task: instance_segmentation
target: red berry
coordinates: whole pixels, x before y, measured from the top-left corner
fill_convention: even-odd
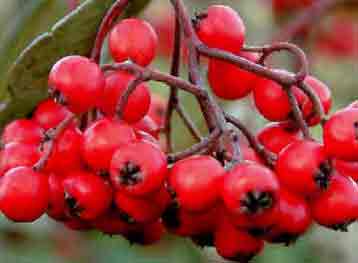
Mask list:
[[[243,160],[254,162],[260,164],[264,164],[264,162],[261,158],[256,152],[253,148],[243,144],[242,145],[241,143],[240,148],[242,154]]]
[[[112,116],[116,114],[116,108],[120,98],[126,90],[130,81],[134,79],[134,76],[124,71],[118,71],[110,74],[106,77],[106,86],[104,90],[103,97],[100,104],[100,109],[107,115]],[[134,123],[142,119],[148,112],[150,106],[151,100],[150,92],[147,84],[143,83],[136,87],[135,91],[130,95],[126,105],[124,109],[123,116],[124,120],[130,123]]]
[[[47,214],[52,218],[56,220],[62,220],[66,219],[65,206],[66,208],[65,199],[65,195],[63,183],[64,177],[57,174],[52,173],[48,176],[49,192],[49,205],[47,210]]]
[[[119,212],[110,210],[106,213],[100,217],[91,222],[91,225],[100,231],[106,234],[113,235],[120,234],[124,235],[128,234],[132,227],[134,226],[129,224],[122,219],[122,217]]]
[[[137,134],[138,132],[136,131],[142,131],[152,136],[156,139],[159,139],[160,128],[159,127],[153,120],[152,118],[147,115],[139,121],[133,124],[132,126],[135,128],[136,132]]]
[[[66,206],[66,210],[69,215],[76,216],[84,220],[91,220],[96,218],[104,214],[109,207],[111,203],[112,196],[112,192],[110,186],[100,177],[96,175],[89,172],[81,171],[70,171],[66,177],[63,182],[65,193]]]
[[[317,142],[306,140],[298,141],[291,144],[282,150],[278,156],[278,160],[276,165],[276,169],[280,182],[293,192],[305,196],[311,196],[323,189],[327,188],[331,175],[330,168],[327,166],[326,157],[323,146]]]
[[[51,98],[40,103],[37,107],[33,115],[32,119],[38,124],[45,130],[49,129],[54,128],[62,122],[70,113],[65,107],[59,104],[55,103]]]
[[[125,19],[123,20],[115,26],[109,35],[109,48],[112,55],[115,61],[120,62],[130,60],[137,64],[142,66],[146,66],[150,64],[156,55],[156,51],[158,43],[158,38],[156,33],[150,24],[145,21],[138,19],[131,18],[129,19]]]
[[[302,139],[302,136],[299,130],[293,127],[288,123],[270,123],[258,132],[257,137],[260,143],[264,145],[268,150],[276,154],[277,154],[284,148],[288,145],[298,140]]]
[[[304,199],[298,196],[293,194],[287,190],[281,189],[280,194],[279,205],[279,216],[277,217],[277,221],[273,228],[272,227],[266,236],[266,240],[275,243],[282,243],[289,244],[294,241],[300,236],[304,234],[312,224],[312,217],[311,213],[310,208],[307,203]]]
[[[56,98],[59,94],[63,97],[58,100],[64,101],[71,111],[78,114],[83,113],[97,106],[102,95],[105,85],[105,78],[100,68],[97,64],[92,62],[87,58],[79,56],[69,56],[61,59],[53,66],[49,76],[49,85]]]
[[[161,221],[156,221],[156,222],[148,224],[140,225],[136,225],[136,226],[132,228],[130,232],[124,235],[128,240],[131,244],[150,245],[151,245],[158,242],[162,237],[165,232],[164,226],[163,225]]]
[[[244,162],[235,166],[232,170],[225,174],[222,195],[225,204],[229,211],[234,215],[243,215],[249,218],[255,215],[266,213],[272,209],[278,201],[279,188],[279,184],[275,174],[271,170],[260,164],[248,162]]]
[[[273,3],[273,8],[276,13],[280,14],[288,12],[296,11],[301,8],[306,7],[312,4],[314,0],[273,0],[272,5]]]
[[[11,169],[20,166],[31,166],[35,164],[40,158],[40,153],[38,149],[38,146],[29,144],[24,144],[15,142],[11,143],[5,145],[4,149],[2,151],[2,155],[0,161],[0,177],[6,172]]]
[[[115,196],[115,202],[120,211],[126,214],[130,219],[137,223],[150,223],[158,220],[163,213],[170,202],[170,196],[166,189],[163,186],[162,189],[157,192],[145,197],[146,198],[141,198],[130,196],[125,193],[118,191]]]
[[[34,221],[43,215],[48,207],[49,199],[49,190],[47,178],[46,176],[35,171],[31,168],[22,166],[9,170],[0,180],[0,207],[3,214],[8,218],[16,222],[30,222]]]
[[[48,161],[45,168],[47,172],[48,171],[62,173],[71,170],[75,170],[81,167],[82,165],[81,151],[83,142],[83,136],[80,130],[76,128],[68,127],[54,142],[54,146],[52,152]],[[49,141],[44,144],[44,150],[51,145]]]
[[[172,203],[165,212],[162,217],[164,224],[170,232],[180,236],[191,237],[211,233],[215,230],[217,225],[218,217],[222,210],[221,204],[218,205],[212,208],[200,213],[191,213],[183,209],[179,209],[178,205],[176,203]]]
[[[236,228],[230,221],[227,216],[223,215],[221,219],[215,232],[214,239],[215,246],[218,253],[220,255],[224,258],[229,260],[233,260],[239,262],[247,262],[262,251],[264,247],[264,242],[258,238],[254,237],[244,230]]]
[[[214,206],[219,200],[222,181],[225,171],[220,162],[210,156],[192,156],[175,163],[171,169],[169,177],[169,183],[171,188],[175,193],[180,206],[185,210],[193,212],[200,212],[208,209]]]
[[[65,221],[65,226],[70,229],[76,231],[88,231],[92,229],[93,228],[89,222],[81,220],[80,218],[71,218]]]
[[[158,95],[156,94],[152,94],[151,99],[151,104],[149,109],[148,116],[160,127],[162,127],[164,123],[166,115],[167,103],[167,101]]]
[[[159,141],[151,135],[143,131],[137,131],[139,130],[135,131],[137,139],[140,141],[145,141],[151,143],[160,149],[161,149],[161,145]]]
[[[195,22],[198,36],[206,45],[212,48],[216,48],[231,52],[237,54],[240,52],[245,40],[245,26],[240,16],[236,11],[231,8],[227,6],[221,5],[213,5],[208,8],[207,13],[198,15]]]
[[[317,79],[311,76],[307,76],[304,82],[315,92],[319,99],[322,104],[325,114],[328,114],[331,108],[332,102],[332,95],[330,90],[324,83]],[[314,113],[314,109],[312,101],[308,99],[303,103],[302,108],[303,112],[306,117],[307,121],[310,126],[314,126],[320,122],[320,120]]]
[[[5,126],[1,139],[3,144],[7,144],[13,142],[25,143],[30,144],[40,144],[43,138],[44,132],[40,126],[32,120],[23,119],[19,119],[12,122]]]
[[[113,186],[118,190],[122,190],[130,195],[139,196],[147,195],[156,191],[162,187],[167,175],[167,162],[165,154],[156,146],[151,143],[143,141],[137,141],[139,142],[130,143],[121,147],[121,148],[114,153],[110,167],[110,176]]]
[[[214,59],[209,60],[208,74],[208,78],[210,86],[216,96],[223,99],[229,100],[233,100],[242,98],[248,95],[251,91],[257,78],[256,75],[250,72],[243,70],[236,66],[226,62],[220,60]],[[250,60],[255,62],[257,60],[257,56],[251,53],[240,53],[240,55]]]
[[[328,155],[335,158],[344,160],[349,161],[358,161],[358,109],[354,108],[349,108],[338,112],[331,116],[331,118],[325,123],[323,131],[323,137],[325,149]]]
[[[355,181],[357,182],[358,180],[358,162],[349,162],[336,159],[333,161],[333,165],[339,174],[350,177]]]
[[[97,170],[101,170],[108,171],[112,157],[114,153],[120,146],[128,144],[136,139],[135,134],[133,130],[130,126],[123,122],[116,120],[111,120],[106,118],[101,120],[94,122],[91,126],[87,128],[84,134],[83,152],[83,156],[88,165],[93,169]]]
[[[320,194],[312,203],[312,211],[313,217],[316,221],[318,223],[324,226],[337,230],[347,231],[348,225],[358,219],[358,186],[351,178],[342,176],[338,174],[335,174],[328,189]]]
[[[288,96],[286,92],[280,85],[273,81],[263,78],[259,78],[254,87],[253,92],[254,96],[254,100],[256,107],[261,114],[267,119],[271,121],[283,121],[288,120],[291,116],[292,109],[289,100]],[[307,98],[305,94],[302,91],[295,87],[291,88],[300,106],[302,106],[303,103]]]

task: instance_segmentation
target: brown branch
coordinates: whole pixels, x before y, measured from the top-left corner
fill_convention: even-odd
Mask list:
[[[46,165],[53,151],[55,145],[55,141],[76,117],[76,115],[72,114],[71,114],[66,118],[54,129],[50,130],[46,132],[46,140],[49,144],[42,156],[38,161],[35,165],[34,163],[33,169],[36,171],[41,171]]]
[[[216,143],[222,133],[219,129],[215,129],[209,136],[203,139],[199,143],[195,144],[191,147],[179,153],[173,154],[168,155],[168,163],[173,163],[191,156],[200,153],[205,150],[211,147],[212,144]]]
[[[318,0],[320,1],[315,1],[312,5],[306,8],[295,17],[289,22],[281,28],[279,32],[273,37],[272,42],[289,41],[296,36],[302,32],[302,30],[309,27],[317,21],[330,10],[335,6],[341,2],[343,2],[346,0]]]
[[[255,135],[251,133],[239,119],[229,114],[225,114],[227,121],[233,125],[242,132],[242,133],[247,139],[250,145],[266,162],[269,166],[274,167],[277,157],[275,154],[267,150],[258,140]]]
[[[105,38],[113,26],[117,18],[122,14],[124,10],[131,1],[129,0],[117,0],[108,11],[103,20],[99,28],[91,54],[91,59],[97,63],[101,62],[100,61],[101,52]]]

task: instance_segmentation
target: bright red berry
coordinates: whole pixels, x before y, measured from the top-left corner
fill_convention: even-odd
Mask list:
[[[317,79],[311,76],[309,76],[303,81],[311,88],[313,92],[315,92],[319,99],[323,107],[325,114],[328,114],[331,108],[332,102],[332,95],[330,90],[324,83]],[[314,113],[314,109],[313,104],[310,99],[305,100],[305,101],[302,106],[303,113],[306,118],[307,121],[310,126],[314,126],[320,122],[320,120]]]
[[[301,197],[294,194],[287,190],[281,189],[280,194],[279,205],[279,215],[276,224],[269,231],[265,236],[268,241],[275,243],[282,243],[289,244],[294,241],[300,236],[304,234],[312,224],[312,217],[311,213],[310,208],[306,200]]]
[[[138,196],[145,196],[158,190],[162,187],[167,175],[167,162],[165,154],[156,146],[151,143],[143,141],[137,141],[139,142],[128,143],[115,152],[112,159],[110,167],[110,176],[113,186],[118,190],[123,191],[131,195]]]
[[[325,123],[323,131],[323,137],[325,149],[328,155],[335,158],[344,160],[349,161],[358,161],[358,109],[354,108],[349,108],[344,110],[337,112]]]
[[[170,202],[170,196],[167,190],[163,187],[157,192],[152,194],[145,197],[146,198],[141,198],[130,196],[123,192],[118,191],[115,196],[115,203],[119,210],[127,215],[130,219],[137,223],[150,223],[158,220],[163,213]]]
[[[92,221],[91,224],[94,227],[98,230],[106,234],[113,235],[121,234],[124,235],[128,234],[129,232],[134,226],[129,224],[123,220],[122,216],[118,211],[114,211],[110,210],[108,212]]]
[[[223,99],[229,100],[233,100],[242,98],[246,96],[250,93],[254,86],[257,76],[250,72],[243,70],[236,66],[226,62],[220,60],[214,59],[209,60],[208,74],[208,78],[210,86],[216,96]],[[245,53],[241,52],[240,55],[250,60],[255,62],[257,60],[257,56],[252,53]]]
[[[142,131],[152,136],[156,139],[159,139],[160,128],[159,127],[153,120],[152,118],[147,115],[139,121],[133,124],[132,126],[135,128],[136,132],[138,131]]]
[[[3,144],[14,142],[32,144],[40,144],[43,138],[44,132],[42,128],[38,124],[31,120],[23,119],[18,119],[6,125],[3,132],[1,139]]]
[[[256,152],[252,147],[242,144],[241,143],[240,148],[242,154],[243,160],[259,163],[257,164],[264,164],[264,162],[262,159]]]
[[[158,242],[161,239],[165,232],[165,229],[161,221],[156,221],[156,222],[148,224],[144,224],[136,225],[126,234],[123,236],[132,244],[147,245],[151,245]]]
[[[88,127],[84,133],[84,139],[82,153],[85,160],[89,166],[93,169],[97,170],[101,170],[108,171],[112,157],[114,153],[120,146],[125,145],[135,140],[136,138],[135,134],[132,128],[127,124],[123,122],[117,120],[113,120],[105,118],[95,122],[89,127]]]
[[[134,79],[134,76],[124,71],[118,71],[110,74],[106,77],[106,85],[100,105],[100,109],[108,116],[112,116],[116,114],[116,108],[120,98],[126,90],[130,81]],[[137,86],[135,90],[129,97],[123,113],[123,119],[130,123],[134,123],[141,120],[148,112],[150,106],[151,100],[150,92],[148,87],[146,83],[143,83]]]
[[[2,155],[0,161],[0,177],[6,172],[11,169],[20,166],[31,166],[35,164],[39,160],[41,155],[37,145],[26,144],[16,143],[10,143],[5,145],[4,149],[2,151]]]
[[[193,156],[175,163],[171,169],[169,177],[169,184],[171,188],[175,193],[180,206],[185,210],[193,212],[198,212],[206,210],[214,206],[218,202],[220,195],[220,191],[225,170],[224,169],[220,162],[210,156]]]
[[[47,99],[39,104],[36,109],[33,115],[32,120],[33,120],[38,124],[45,130],[49,129],[54,128],[64,120],[70,113],[65,107],[61,105],[56,103],[51,99]]]
[[[67,218],[65,209],[66,207],[65,199],[65,195],[63,183],[64,177],[60,175],[54,173],[50,173],[48,177],[49,191],[49,205],[47,210],[47,214],[52,218],[56,220],[63,220]]]
[[[34,171],[32,168],[23,166],[21,167],[14,168],[6,172],[4,176],[0,178],[0,207],[3,214],[8,218],[16,222],[30,222],[34,221],[43,215],[46,211],[49,201],[49,190],[47,178],[45,175]]]
[[[111,54],[115,61],[120,62],[130,60],[137,64],[142,66],[146,66],[150,64],[155,57],[158,43],[158,38],[156,33],[150,24],[145,21],[138,19],[131,18],[129,19],[125,19],[123,20],[115,26],[109,35],[109,47]]]
[[[323,147],[320,143],[308,140],[304,140],[300,141],[296,141],[285,148],[279,153],[276,169],[280,182],[293,192],[305,196],[311,196],[323,189],[327,188],[331,175],[331,170],[327,162],[327,158]]]
[[[271,121],[283,121],[288,120],[291,116],[292,110],[287,93],[280,85],[273,81],[263,78],[259,78],[256,82],[253,91],[254,96],[254,100],[256,107],[261,114],[267,119]],[[295,87],[291,88],[301,108],[303,103],[307,98],[305,94],[302,91]]]
[[[83,143],[83,136],[80,130],[76,128],[70,127],[65,129],[61,135],[54,141],[54,146],[45,168],[47,172],[48,171],[61,173],[66,172],[70,170],[75,170],[81,167],[82,165],[81,151]],[[50,145],[50,142],[46,142],[43,147],[45,151]]]
[[[302,136],[299,130],[288,123],[284,122],[279,123],[271,123],[267,125],[262,129],[258,132],[257,137],[260,143],[264,145],[268,150],[276,154],[277,154],[284,148],[288,145],[298,140],[302,139]]]
[[[347,231],[347,228],[349,224],[357,220],[358,216],[358,186],[351,178],[342,176],[336,173],[332,178],[331,184],[327,190],[321,193],[318,197],[313,200],[311,207],[314,220],[318,223],[324,226],[337,230]]]
[[[70,171],[67,175],[63,182],[65,194],[66,208],[67,213],[72,216],[76,216],[84,220],[92,220],[104,214],[111,204],[112,198],[112,192],[109,184],[100,177],[90,172],[82,171]]]
[[[357,182],[358,180],[358,162],[349,162],[336,159],[334,160],[333,161],[333,166],[337,171],[341,175],[350,177],[355,181]]]
[[[214,235],[214,243],[217,251],[219,255],[226,259],[235,261],[240,262],[247,262],[262,251],[264,247],[264,242],[261,240],[251,235],[243,229],[236,228],[230,221],[228,217],[223,214]]]
[[[228,6],[220,5],[211,5],[205,14],[200,14],[196,17],[195,24],[198,36],[206,45],[212,48],[216,48],[231,52],[237,54],[240,52],[245,40],[245,26],[239,14],[234,10]]]
[[[263,213],[267,210],[269,210],[278,202],[279,184],[275,174],[271,170],[260,164],[248,162],[244,162],[236,166],[230,171],[225,174],[223,186],[222,195],[225,204],[231,214],[241,215],[243,214],[248,216]]]
[[[87,58],[79,56],[69,56],[61,59],[54,65],[49,75],[49,85],[54,96],[60,101],[67,105],[71,111],[78,114],[83,113],[97,106],[102,96],[105,85],[105,80],[104,75],[98,65]]]

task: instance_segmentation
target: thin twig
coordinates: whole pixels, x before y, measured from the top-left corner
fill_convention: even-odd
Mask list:
[[[208,148],[213,144],[216,143],[222,133],[219,129],[215,129],[209,136],[202,139],[200,143],[195,144],[191,147],[181,152],[174,154],[172,154],[168,155],[168,161],[169,163],[173,163],[191,156],[199,153]]]
[[[200,132],[185,110],[184,109],[183,105],[179,102],[178,103],[176,106],[176,110],[178,114],[181,118],[188,129],[192,135],[195,140],[199,141],[201,140],[201,136]]]
[[[34,163],[33,169],[36,171],[41,171],[46,165],[53,151],[55,145],[55,141],[76,117],[76,115],[72,114],[71,114],[61,122],[55,129],[51,130],[49,130],[46,134],[46,142],[48,142],[48,144],[42,156],[38,161],[35,165]]]
[[[91,59],[97,63],[99,63],[102,49],[105,38],[113,26],[116,20],[123,12],[127,6],[131,1],[129,0],[117,0],[112,6],[107,13],[102,21],[102,22],[99,28],[91,54]]]
[[[267,164],[273,167],[276,161],[277,157],[276,155],[265,148],[258,140],[255,135],[251,133],[239,119],[229,114],[225,114],[227,121],[233,125],[242,132],[242,133],[247,139],[250,145],[255,151],[260,156],[265,160]]]

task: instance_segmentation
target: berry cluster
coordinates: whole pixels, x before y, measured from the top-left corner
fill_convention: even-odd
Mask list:
[[[173,1],[188,35],[195,34],[209,57],[208,78],[211,89],[220,98],[230,100],[243,98],[252,92],[256,108],[270,123],[254,136],[237,119],[224,112],[214,99],[197,84],[192,70],[191,82],[147,68],[154,58],[158,42],[156,33],[147,22],[137,19],[125,19],[115,25],[109,35],[109,50],[117,64],[100,66],[92,60],[79,56],[69,56],[57,61],[49,75],[50,99],[41,102],[33,113],[31,119],[17,119],[6,126],[1,137],[3,146],[0,152],[0,209],[5,216],[16,222],[32,222],[45,214],[75,230],[95,229],[111,235],[120,234],[132,242],[151,244],[159,240],[166,231],[189,238],[200,246],[215,246],[219,254],[225,258],[236,260],[249,260],[263,249],[265,242],[290,244],[307,231],[313,222],[337,230],[346,230],[348,225],[358,219],[358,186],[354,180],[358,180],[358,104],[354,103],[325,120],[321,113],[328,113],[331,107],[331,94],[326,85],[314,77],[306,74],[293,80],[295,85],[283,85],[293,74],[269,69],[265,65],[265,57],[278,48],[245,48],[245,26],[238,13],[226,6],[211,5],[205,14],[199,14],[189,24],[181,1]],[[148,80],[157,80],[192,93],[200,100],[211,134],[186,151],[174,155],[159,141],[159,132],[169,130],[163,128],[168,110],[162,101],[151,94],[147,84]],[[323,143],[311,139],[308,128],[319,124],[323,125]],[[227,54],[240,58],[248,66],[238,67],[224,58]],[[250,145],[238,142],[238,137],[230,124],[240,129],[247,138]],[[210,50],[231,52],[215,57]],[[274,81],[272,76],[278,76],[286,81]],[[283,49],[293,48],[285,44]]]

